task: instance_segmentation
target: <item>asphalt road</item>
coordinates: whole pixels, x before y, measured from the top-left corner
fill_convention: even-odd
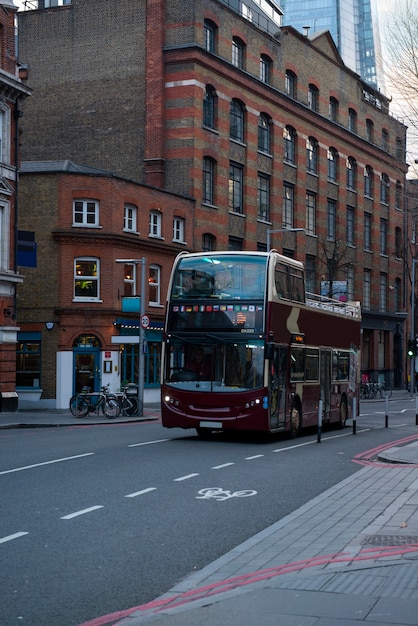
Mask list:
[[[217,437],[208,441],[199,439],[192,431],[165,430],[158,424],[145,424],[0,431],[0,554],[1,626],[75,626],[95,617],[152,600],[194,570],[200,568],[359,469],[351,459],[355,454],[415,432],[415,407],[406,402],[391,410],[390,427],[385,429],[382,403],[363,405],[355,437],[351,429],[323,431],[320,444],[314,431],[296,440]]]

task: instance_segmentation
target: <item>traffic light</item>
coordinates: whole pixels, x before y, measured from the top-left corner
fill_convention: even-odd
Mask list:
[[[416,354],[416,341],[412,339],[411,339],[409,340],[408,341],[408,349],[407,353],[410,358],[414,357]]]

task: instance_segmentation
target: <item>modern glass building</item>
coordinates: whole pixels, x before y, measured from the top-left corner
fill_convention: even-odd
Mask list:
[[[377,18],[377,13],[372,15],[372,0],[281,0],[281,5],[284,12],[283,24],[292,26],[298,30],[310,36],[319,31],[329,30],[346,65],[355,71],[367,82],[376,88],[378,83],[377,70],[377,58],[380,53],[380,43]],[[309,32],[305,33],[308,26]]]

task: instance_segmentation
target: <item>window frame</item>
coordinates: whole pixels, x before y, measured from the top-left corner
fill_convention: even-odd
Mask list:
[[[364,196],[371,199],[373,198],[373,193],[374,189],[373,188],[373,183],[374,173],[373,169],[370,165],[366,165],[364,169]]]
[[[285,91],[286,95],[295,100],[297,95],[297,75],[291,69],[285,69]]]
[[[286,125],[283,130],[284,148],[284,161],[293,165],[296,164],[296,140],[297,136],[296,131],[292,126]]]
[[[317,194],[309,191],[306,191],[306,233],[312,235],[316,235],[316,214],[317,198]]]
[[[335,199],[329,198],[327,200],[327,241],[336,241],[337,217],[337,203]]]
[[[185,244],[185,218],[178,216],[174,216],[173,221],[173,242]]]
[[[243,199],[244,166],[238,162],[231,161],[229,167],[228,194],[228,207],[231,212],[239,214],[244,214]],[[235,203],[238,199],[238,204]]]
[[[318,142],[315,138],[310,136],[306,141],[306,168],[308,173],[316,175],[318,174],[318,153],[319,149],[318,146]]]
[[[271,85],[272,67],[272,59],[265,54],[260,54],[260,80],[265,84]]]
[[[338,151],[333,147],[329,147],[327,151],[327,180],[334,183],[338,183],[338,157],[339,159]]]
[[[211,130],[215,130],[217,126],[217,97],[215,88],[211,85],[207,84],[205,89],[205,93],[203,101],[203,127]]]
[[[282,227],[288,229],[293,228],[294,220],[294,204],[295,188],[293,184],[284,181],[283,186],[283,222]]]
[[[157,210],[151,210],[149,216],[149,232],[148,236],[151,238],[163,239],[162,234],[162,215],[161,211]]]
[[[208,19],[204,19],[204,47],[207,52],[214,54],[216,51],[217,27],[215,23]]]
[[[319,108],[319,90],[317,86],[311,83],[310,83],[308,87],[307,104],[308,108],[314,112],[318,112]]]
[[[271,177],[268,175],[258,171],[257,188],[257,219],[268,222],[270,221],[270,195]],[[262,209],[263,205],[266,208]]]
[[[267,154],[271,155],[271,120],[268,115],[264,113],[260,113],[258,120],[258,151]]]
[[[364,212],[364,222],[363,233],[364,231],[363,240],[363,246],[365,251],[371,252],[372,250],[371,243],[372,245],[372,214],[368,212]]]
[[[98,257],[88,256],[80,256],[74,258],[73,265],[73,301],[84,302],[100,301],[100,260]],[[77,294],[76,281],[80,282],[80,281],[91,282],[95,287],[95,295],[81,295]],[[81,273],[77,274],[77,264],[81,263],[95,263],[96,267],[96,274],[92,273],[91,274]]]
[[[231,140],[244,144],[245,126],[245,109],[243,104],[238,98],[232,98],[230,106],[230,123],[229,136]]]
[[[216,161],[211,157],[205,156],[203,159],[203,165],[202,169],[203,179],[202,202],[211,206],[214,206],[215,202],[215,175]]]
[[[238,37],[232,37],[232,43],[231,62],[233,66],[240,69],[244,69],[244,59],[245,43]]]
[[[100,204],[98,200],[89,198],[73,198],[73,220],[72,227],[95,228],[99,227]],[[76,220],[77,216],[81,216],[81,220]],[[88,219],[93,215],[93,220]],[[81,207],[77,207],[77,205],[81,205]]]
[[[348,190],[353,191],[357,191],[357,163],[353,156],[348,156],[346,163],[346,185]]]
[[[124,224],[123,231],[138,234],[137,225],[138,207],[132,204],[126,203],[124,206]],[[128,214],[131,213],[131,215]]]
[[[161,306],[161,266],[154,264],[150,264],[148,274],[148,306]],[[156,299],[152,299],[151,296],[154,290],[156,294]]]
[[[355,207],[351,206],[352,205],[347,205],[346,212],[346,237],[348,246],[355,246]]]

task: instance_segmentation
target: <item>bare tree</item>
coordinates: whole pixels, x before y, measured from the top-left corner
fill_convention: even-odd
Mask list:
[[[333,298],[339,290],[334,290],[334,284],[338,277],[350,264],[350,261],[348,257],[348,251],[349,249],[347,243],[337,239],[333,241],[323,239],[318,242],[319,246],[319,260],[326,271],[323,274],[324,278],[328,284],[328,297]]]

